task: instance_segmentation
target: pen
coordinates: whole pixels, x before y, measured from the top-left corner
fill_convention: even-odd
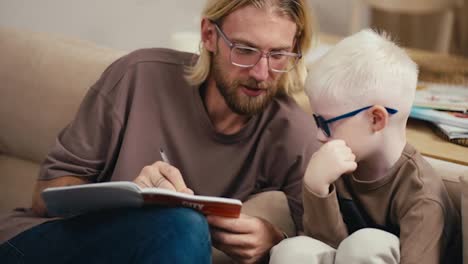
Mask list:
[[[160,148],[160,154],[162,158],[163,161],[169,164],[170,164],[170,162],[168,158],[164,152],[162,148]]]

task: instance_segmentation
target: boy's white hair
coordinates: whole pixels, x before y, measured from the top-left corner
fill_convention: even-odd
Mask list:
[[[396,108],[399,112],[408,114],[414,99],[418,76],[418,68],[405,51],[397,46],[385,33],[379,34],[370,29],[366,29],[342,40],[326,54],[310,67],[305,89],[313,107],[314,102],[328,102],[333,105],[342,106],[350,110],[370,105],[379,104],[386,107]]]

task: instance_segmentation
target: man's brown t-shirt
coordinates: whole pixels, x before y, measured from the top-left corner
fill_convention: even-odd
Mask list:
[[[249,195],[269,190],[281,190],[286,193],[295,223],[300,229],[302,212],[301,185],[304,172],[309,159],[316,147],[315,139],[316,129],[311,117],[301,110],[291,97],[284,96],[276,98],[263,113],[252,117],[244,128],[236,134],[224,135],[215,130],[205,110],[198,87],[190,86],[184,78],[186,67],[194,62],[194,55],[165,49],[145,49],[136,51],[118,60],[108,67],[96,84],[91,87],[83,101],[75,118],[59,135],[55,145],[44,162],[39,175],[39,179],[50,179],[66,175],[72,175],[89,178],[92,182],[113,181],[133,181],[144,167],[162,159],[159,151],[162,147],[172,164],[179,169],[186,183],[196,194],[238,198],[245,201]]]

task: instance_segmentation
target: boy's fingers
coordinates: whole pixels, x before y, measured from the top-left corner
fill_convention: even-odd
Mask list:
[[[345,173],[349,173],[354,172],[357,168],[357,163],[353,161],[349,161],[345,163],[345,169],[346,169]]]
[[[356,157],[353,153],[350,153],[345,160],[348,161],[355,161]]]

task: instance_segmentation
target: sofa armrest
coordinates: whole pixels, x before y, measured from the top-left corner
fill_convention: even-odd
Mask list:
[[[252,196],[245,202],[243,206],[242,213],[253,216],[259,217],[267,220],[274,225],[284,232],[289,236],[293,236],[296,235],[296,231],[294,223],[291,216],[289,207],[286,196],[283,192],[279,191],[270,191],[268,192],[260,193]]]

